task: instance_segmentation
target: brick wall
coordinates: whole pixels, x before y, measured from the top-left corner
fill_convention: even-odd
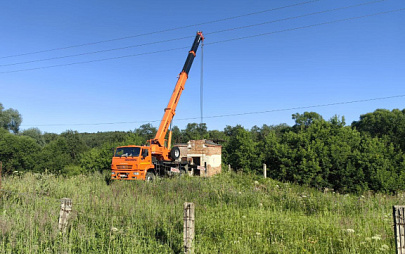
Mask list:
[[[180,148],[181,157],[183,160],[194,161],[197,165],[199,160],[201,167],[206,163],[207,169],[207,176],[211,176],[217,174],[221,172],[221,160],[222,146],[207,140],[191,140],[186,144],[174,145]],[[205,172],[201,172],[201,176],[205,176]]]

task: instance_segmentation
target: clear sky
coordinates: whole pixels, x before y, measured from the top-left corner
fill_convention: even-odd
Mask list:
[[[132,130],[149,121],[157,127],[170,97],[197,30],[202,30],[206,37],[203,57],[204,103],[204,121],[210,129],[222,130],[226,125],[247,127],[285,123],[293,125],[292,114],[315,110],[327,120],[334,115],[345,116],[347,124],[359,119],[360,115],[382,108],[405,108],[405,31],[405,0],[367,1],[330,0],[240,1],[207,0],[113,1],[94,0],[84,1],[39,1],[0,1],[1,46],[0,51],[0,101],[4,107],[17,109],[23,116],[22,129],[37,127],[42,131],[59,133],[69,129],[84,132]],[[188,122],[200,122],[200,95],[201,49],[199,49],[177,109],[173,124],[183,129]],[[305,108],[309,106],[334,104],[334,105]],[[264,111],[268,113],[243,114]],[[117,58],[103,61],[99,59]]]

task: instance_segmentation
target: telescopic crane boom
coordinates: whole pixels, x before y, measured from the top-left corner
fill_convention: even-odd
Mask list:
[[[199,46],[200,42],[204,40],[203,34],[199,31],[197,33],[190,51],[186,60],[175,87],[169,102],[166,108],[158,130],[154,139],[152,139],[149,141],[152,148],[152,153],[155,152],[155,154],[161,154],[167,160],[166,153],[165,155],[164,150],[170,149],[171,135],[169,135],[169,140],[166,148],[165,145],[165,138],[175,113],[176,108],[178,104],[181,94],[184,89],[185,84],[188,78],[188,74],[192,65],[194,59],[196,55],[197,50]],[[167,149],[160,149],[165,148]]]

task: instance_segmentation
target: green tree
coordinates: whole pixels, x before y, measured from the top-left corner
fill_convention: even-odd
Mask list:
[[[226,155],[225,162],[231,165],[233,169],[249,172],[255,171],[260,169],[261,161],[261,153],[257,149],[257,144],[252,138],[251,133],[242,127],[238,125],[231,130],[232,135],[230,138],[229,142],[226,143],[225,148]]]
[[[264,124],[261,128],[257,126],[254,126],[252,127],[250,132],[251,132],[253,136],[255,141],[260,142],[262,142],[265,138],[270,132],[274,132],[278,135],[282,135],[285,132],[291,130],[291,127],[284,123],[283,124],[273,125],[268,125]]]
[[[87,151],[81,156],[80,165],[83,169],[84,172],[90,172],[106,170],[111,168],[111,163],[115,147],[120,146],[117,144],[106,143],[100,147],[93,148]]]
[[[145,142],[145,138],[135,133],[129,133],[123,142],[118,142],[118,145],[144,145]]]
[[[87,147],[92,148],[99,147],[103,145],[104,143],[108,142],[112,143],[117,142],[123,142],[127,137],[130,133],[131,132],[117,131],[111,131],[107,132],[87,133],[79,133],[80,137],[86,145]]]
[[[208,130],[208,139],[209,139],[217,143],[227,142],[225,141],[229,140],[229,136],[228,138],[223,131],[214,130],[210,130],[209,132]]]
[[[51,173],[58,173],[62,171],[65,167],[69,165],[74,164],[73,158],[71,156],[71,150],[69,146],[66,138],[59,136],[58,138],[52,141],[43,148],[40,153],[38,157],[37,163],[35,166],[35,171],[42,172],[46,170]]]
[[[378,137],[387,139],[387,141],[397,145],[405,152],[405,110],[394,109],[391,111],[384,109],[378,109],[373,112],[365,114],[360,116],[360,120],[352,122],[352,127],[356,128],[358,131],[370,134],[373,137]]]
[[[297,129],[301,129],[309,126],[313,123],[317,121],[321,121],[323,120],[322,116],[315,112],[305,112],[302,114],[297,113],[292,115],[292,119],[295,120],[295,124],[293,127]]]
[[[66,142],[68,150],[73,162],[78,162],[80,154],[88,150],[88,148],[81,137],[77,131],[68,130],[64,132],[59,135],[66,140]]]
[[[38,144],[42,147],[45,145],[45,140],[44,136],[43,136],[41,131],[37,128],[31,128],[24,130],[18,134],[22,135],[20,136],[27,136],[33,138],[37,143]]]
[[[182,142],[187,142],[190,140],[198,140],[205,139],[208,137],[208,133],[206,124],[204,123],[196,124],[198,123],[188,123],[185,129],[183,130],[182,131]]]
[[[0,127],[18,134],[19,128],[19,127],[22,121],[22,117],[17,110],[11,108],[6,110],[4,110],[4,106],[0,103]]]
[[[393,192],[404,189],[404,184],[405,158],[403,153],[395,151],[393,146],[387,146],[384,140],[364,135],[348,126],[344,126],[344,118],[333,117],[330,121],[318,119],[305,127],[284,133],[282,136],[277,136],[274,132],[267,135],[264,144],[264,158],[270,169],[270,175],[274,178],[285,181],[291,181],[320,188],[331,187],[340,192],[360,192],[366,190]]]
[[[58,134],[54,133],[47,133],[46,131],[43,135],[44,141],[45,139],[45,144],[49,144],[52,141],[56,140],[59,136]]]
[[[150,123],[148,123],[140,126],[139,128],[135,129],[135,134],[145,139],[145,141],[149,140],[155,137],[157,130],[157,128],[152,126]]]
[[[181,131],[178,126],[173,126],[172,129],[172,144],[174,144],[181,143],[182,141],[182,135]]]
[[[14,135],[3,129],[0,129],[0,159],[3,163],[4,172],[10,172],[15,170],[20,171],[26,171],[34,169],[36,163],[36,159],[41,148],[34,139],[24,136],[18,136]]]

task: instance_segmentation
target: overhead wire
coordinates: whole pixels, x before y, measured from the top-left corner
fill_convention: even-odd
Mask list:
[[[45,61],[61,59],[80,56],[95,54],[108,52],[127,49],[132,48],[145,46],[157,44],[170,42],[189,38],[192,36],[188,36],[186,37],[182,37],[158,41],[133,45],[122,47],[107,49],[81,53],[69,55],[55,57],[40,59],[27,61],[8,64],[0,64],[0,67],[17,65]]]
[[[347,21],[364,18],[374,16],[392,13],[394,12],[403,11],[405,10],[405,8],[399,8],[401,9],[396,9],[388,11],[381,12],[370,14],[341,19],[314,24],[297,27],[286,29],[275,31],[263,33],[258,34],[254,35],[245,36],[229,39],[206,43],[206,45],[210,45],[215,44],[245,39],[252,38],[269,35],[279,33],[292,31],[302,29],[310,28],[324,25],[342,22]]]
[[[27,71],[43,69],[58,67],[75,65],[82,64],[97,62],[120,59],[145,55],[155,54],[183,49],[189,48],[187,47],[176,47],[178,48],[174,48],[163,50],[154,51],[141,53],[133,54],[107,58],[91,60],[86,61],[76,62],[64,64],[60,64],[48,66],[38,67],[9,71],[0,72],[0,74],[11,73]]]
[[[80,47],[93,45],[103,43],[128,39],[144,36],[173,31],[179,30],[192,27],[210,24],[231,20],[249,16],[256,15],[268,12],[289,8],[303,5],[320,1],[322,0],[311,0],[307,1],[289,5],[278,7],[268,9],[249,13],[220,19],[188,25],[172,28],[151,32],[121,37],[105,40],[80,44],[57,48],[25,53],[6,56],[0,57],[0,59],[15,57],[23,56],[27,55],[43,53],[52,51],[63,50],[67,49]]]
[[[405,97],[405,93],[404,95],[399,95],[384,97],[373,98],[367,99],[349,101],[341,102],[329,103],[325,104],[321,104],[306,106],[295,107],[280,109],[267,110],[263,111],[247,112],[243,113],[227,114],[213,116],[205,117],[208,118],[220,118],[225,117],[240,116],[247,115],[262,114],[276,112],[288,111],[295,110],[299,110],[313,108],[326,107],[330,106],[343,105],[357,103],[368,102],[373,101],[390,99],[397,98],[401,98]],[[180,119],[183,120],[188,120],[186,119]]]
[[[262,111],[245,112],[241,113],[227,114],[208,116],[205,116],[205,119],[209,119],[229,117],[249,115],[261,114],[286,111],[307,109],[314,108],[325,107],[350,104],[366,102],[399,98],[405,97],[405,94],[401,95],[397,95],[384,97],[378,97],[366,99],[338,102],[322,104],[318,104],[314,105],[293,107],[287,108],[266,110]],[[135,124],[148,123],[159,122],[162,120],[151,120],[147,121],[138,121],[116,122],[95,123],[83,124],[52,124],[34,125],[39,127],[42,126],[90,126],[105,125],[128,124]],[[180,121],[197,120],[199,117],[190,117],[188,118],[184,118],[176,119],[176,121]],[[24,126],[34,126],[32,125],[21,125]]]
[[[258,23],[242,26],[225,29],[209,32],[204,33],[205,36],[209,35],[244,29],[259,26],[285,21],[326,13],[341,10],[348,9],[381,2],[388,1],[386,0],[375,0],[377,1],[372,1],[358,4],[341,7],[320,11],[310,13],[296,16],[279,19]],[[176,38],[145,43],[115,48],[100,50],[62,56],[40,59],[33,60],[14,63],[4,64],[0,64],[0,67],[9,66],[19,65],[23,64],[34,63],[44,61],[54,60],[67,58],[88,55],[96,54],[114,51],[127,49],[145,46],[164,43],[186,39],[190,38],[190,35],[185,37],[180,37]]]
[[[320,26],[330,24],[336,23],[358,19],[380,15],[403,11],[405,10],[404,8],[397,9],[375,13],[352,17],[319,23],[297,27],[285,29],[269,32],[252,35],[233,38],[211,42],[204,44],[206,45],[210,45],[245,39],[252,38],[274,34],[292,31]],[[47,66],[31,68],[0,72],[0,74],[12,73],[19,72],[50,68],[82,64],[112,60],[139,56],[159,53],[177,50],[183,49],[188,47],[177,47],[179,48],[174,48],[149,52],[119,56],[93,60],[77,62]]]
[[[291,20],[310,16],[315,15],[322,14],[335,11],[353,8],[366,5],[387,1],[388,0],[375,0],[377,1],[373,1],[357,4],[341,7],[334,8],[326,10],[309,13],[296,16],[279,19],[270,21],[267,21],[259,23],[248,25],[233,28],[220,30],[212,32],[206,33],[204,34],[207,35],[219,33],[237,30],[253,27],[263,25],[274,23],[278,22]]]

